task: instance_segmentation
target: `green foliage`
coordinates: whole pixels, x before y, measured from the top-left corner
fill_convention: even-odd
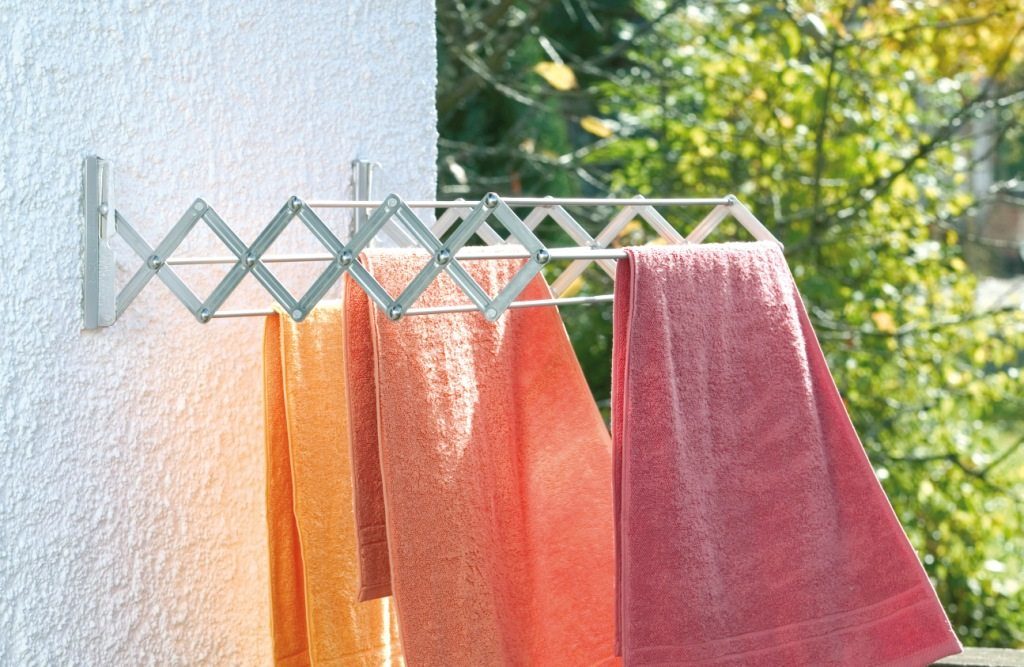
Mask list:
[[[539,106],[519,104],[495,86],[483,85],[508,118],[489,116],[482,135],[459,114],[442,123],[442,157],[470,165],[468,178],[500,183],[501,164],[528,164],[536,173],[527,191],[560,193],[589,188],[625,195],[714,196],[735,191],[782,241],[841,392],[883,485],[933,581],[962,640],[969,645],[1024,646],[1024,401],[1019,367],[1024,359],[1024,317],[1018,308],[978,311],[974,296],[977,281],[961,257],[960,235],[975,203],[967,185],[975,118],[993,112],[1000,150],[1017,159],[1021,153],[1024,12],[1018,1],[841,3],[832,0],[678,5],[655,0],[633,3],[637,17],[619,3],[620,18],[589,34],[556,21],[561,39],[576,33],[581,39],[560,53],[579,79],[579,88],[562,92],[531,73],[524,93],[539,100]],[[564,309],[585,372],[599,400],[608,398],[609,310]],[[524,40],[506,62],[523,73],[550,57]],[[594,116],[615,133],[603,139],[579,129],[583,116]],[[534,41],[556,27],[543,21],[559,9],[540,2]],[[622,245],[649,241],[642,228],[632,228]],[[685,231],[697,222],[688,211],[671,221]],[[581,289],[600,293],[609,287],[599,276]],[[532,139],[530,156],[519,149],[523,132]],[[725,224],[716,241],[741,236]],[[556,164],[535,160],[536,155],[562,157]]]
[[[600,76],[577,64],[598,55],[615,64],[623,60],[607,54],[607,46],[617,41],[617,23],[639,18],[630,0],[601,0],[594,2],[531,0],[437,2],[439,55],[438,106],[440,140],[439,187],[441,194],[477,198],[490,190],[510,194],[537,192],[555,195],[579,194],[582,180],[573,161],[564,158],[573,148],[594,138],[579,126],[581,119],[593,113],[596,103],[589,91]],[[567,90],[558,89],[538,71],[538,65],[569,64],[577,84]]]

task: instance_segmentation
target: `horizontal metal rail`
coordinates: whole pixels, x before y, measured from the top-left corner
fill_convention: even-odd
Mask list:
[[[737,201],[733,196],[713,198],[575,198],[539,197],[501,197],[509,207],[541,207],[574,206],[586,207],[603,206],[629,206],[633,205],[656,206],[706,206],[729,205]],[[376,208],[383,204],[382,200],[361,201],[357,200],[306,200],[306,204],[311,208]],[[414,200],[404,202],[409,208],[473,208],[477,202],[466,200]]]
[[[614,249],[548,248],[550,260],[573,260],[622,259],[626,257],[626,250]],[[456,252],[454,257],[459,260],[529,259],[531,255],[524,250],[505,252],[479,249],[471,247]],[[236,264],[240,259],[232,256],[213,256],[207,257],[198,256],[192,257],[170,258],[163,263],[167,265],[191,265]],[[264,256],[259,260],[265,263],[320,262],[337,260],[335,255],[324,254],[301,254]]]
[[[571,305],[581,305],[612,302],[614,298],[612,294],[579,297],[571,297],[531,300],[512,301],[507,308],[511,309],[548,306]],[[406,315],[420,315],[462,313],[477,310],[475,306],[469,304],[463,305],[413,308],[407,311]]]
[[[548,306],[575,305],[584,305],[613,302],[615,296],[611,294],[587,296],[514,301],[509,304],[508,308],[513,309]],[[478,311],[478,307],[473,304],[458,304],[460,305],[413,308],[405,312],[405,316],[464,313]],[[271,309],[256,309],[254,310],[245,310],[223,311],[214,314],[212,318],[234,318],[271,315],[278,311]]]

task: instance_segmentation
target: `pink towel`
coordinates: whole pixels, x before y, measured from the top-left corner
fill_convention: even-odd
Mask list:
[[[637,248],[618,267],[614,321],[613,414],[619,648],[627,665],[924,665],[961,649],[920,563],[874,475],[831,376],[782,253],[772,242]]]
[[[556,309],[536,308],[510,311],[492,323],[478,313],[410,316],[394,323],[367,302],[366,293],[346,282],[346,327],[349,379],[355,497],[364,599],[393,592],[405,656],[410,665],[468,667],[491,665],[580,666],[618,664],[614,654],[614,537],[612,527],[611,450],[609,434],[593,401]],[[365,265],[386,290],[395,295],[431,260],[423,251],[399,250],[367,252]],[[514,259],[465,263],[468,271],[486,291],[494,293],[509,281],[523,262]],[[468,300],[444,274],[426,290],[415,306],[450,305]],[[525,299],[550,298],[550,291],[538,275],[521,295]]]

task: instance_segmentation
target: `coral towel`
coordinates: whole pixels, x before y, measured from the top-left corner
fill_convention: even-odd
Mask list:
[[[635,248],[618,267],[614,321],[613,410],[618,569],[618,615],[622,654],[626,665],[923,665],[961,649],[927,578],[876,478],[845,410],[780,249],[770,241],[716,245]]]
[[[345,291],[352,410],[375,406],[376,430],[359,419],[352,443],[355,469],[368,476],[356,483],[356,508],[364,547],[364,598],[392,591],[397,609],[405,657],[410,665],[468,667],[489,665],[580,666],[614,663],[614,543],[612,513],[610,441],[555,308],[512,310],[492,324],[477,313],[413,316],[391,323],[351,282]],[[368,253],[365,261],[375,278],[392,294],[397,294],[431,258],[423,252],[403,250]],[[519,261],[466,262],[468,270],[485,290],[494,293],[514,275]],[[466,296],[443,274],[422,296],[415,306],[466,303]],[[550,292],[539,276],[524,290],[523,299],[547,298]],[[371,368],[358,367],[359,358],[369,359]],[[380,480],[368,479],[375,466]],[[365,341],[373,341],[367,358]]]
[[[308,665],[374,667],[403,664],[392,601],[388,599],[364,603],[357,602],[358,567],[348,439],[348,423],[342,329],[342,307],[337,303],[319,305],[302,324],[275,314],[265,320],[264,360],[267,508],[274,662],[283,667],[298,667]]]

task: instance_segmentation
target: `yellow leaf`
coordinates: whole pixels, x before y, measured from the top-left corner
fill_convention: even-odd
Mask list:
[[[565,91],[573,89],[577,87],[577,81],[573,70],[565,64],[547,61],[543,61],[538,63],[534,66],[533,71],[542,77],[554,88],[561,91]]]
[[[580,121],[581,127],[586,131],[601,138],[608,138],[613,134],[613,130],[601,119],[594,116],[585,116]]]
[[[615,240],[618,243],[641,231],[642,227],[641,223],[637,220],[633,219],[623,227],[623,228],[617,236]]]
[[[871,314],[871,318],[874,323],[876,328],[881,332],[891,334],[896,332],[896,327],[894,318],[890,313],[883,311],[877,311]]]
[[[587,282],[582,275],[574,279],[560,295],[563,297],[569,297],[577,295],[585,284]]]
[[[950,260],[950,264],[953,269],[958,272],[962,272],[966,271],[967,267],[966,263],[959,257],[955,257]]]

